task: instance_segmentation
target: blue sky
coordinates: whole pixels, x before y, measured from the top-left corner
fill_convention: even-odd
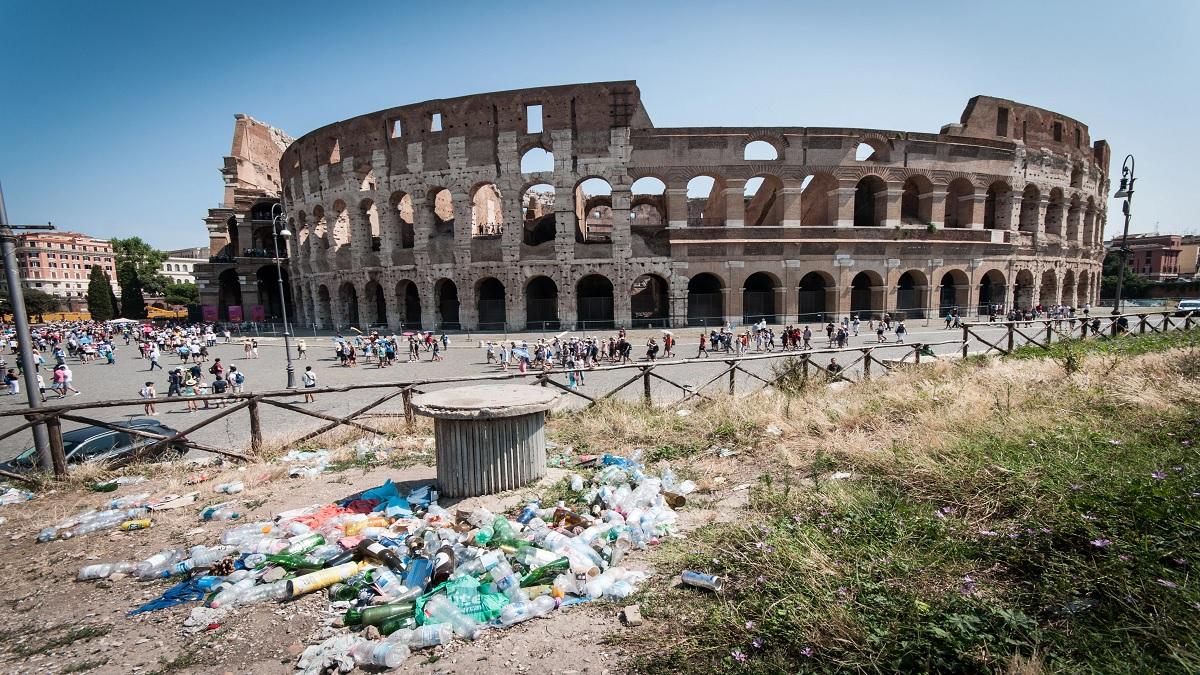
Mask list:
[[[234,113],[244,112],[297,136],[332,121],[404,103],[527,86],[635,78],[655,125],[770,125],[855,126],[929,132],[957,120],[969,96],[986,93],[1055,110],[1089,124],[1093,139],[1106,138],[1114,149],[1113,175],[1128,152],[1139,160],[1132,231],[1200,231],[1200,217],[1188,206],[1196,191],[1190,163],[1200,151],[1193,125],[1200,102],[1200,58],[1193,33],[1200,20],[1200,2],[872,2],[558,2],[542,3],[274,2],[226,3],[39,1],[0,4],[5,40],[0,43],[0,173],[12,223],[47,222],[101,236],[142,236],[163,249],[206,244],[203,216],[223,198],[218,168],[230,145]],[[1112,201],[1108,235],[1120,231],[1119,202]]]

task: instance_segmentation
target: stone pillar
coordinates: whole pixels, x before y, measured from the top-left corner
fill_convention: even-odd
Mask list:
[[[687,192],[686,187],[678,188],[668,187],[665,191],[665,198],[667,211],[668,225],[669,228],[682,228],[687,226],[688,211],[687,204]]]
[[[790,179],[785,179],[784,186],[780,191],[780,197],[783,201],[783,215],[782,226],[787,227],[800,227],[802,220],[802,190],[798,182]]]
[[[852,290],[851,283],[855,274],[854,268],[849,266],[838,266],[836,270],[837,303],[831,310],[827,306],[827,312],[832,311],[835,317],[849,316],[851,312],[851,308]],[[819,331],[814,331],[814,338]]]
[[[725,186],[723,190],[726,210],[725,219],[725,226],[732,228],[745,227],[745,187],[746,181],[741,179],[725,179]]]
[[[356,266],[365,266],[372,249],[372,239],[369,214],[357,206],[350,206],[347,211],[351,214],[351,226],[350,239],[352,258]]]
[[[930,206],[930,223],[937,229],[943,229],[945,226],[945,210],[947,195],[947,186],[943,185],[935,185],[932,190],[928,195]],[[922,200],[926,199],[926,195],[921,195]]]
[[[984,216],[986,195],[975,194],[961,197],[961,202],[969,203],[970,211],[970,215],[969,222],[963,224],[966,228],[979,230],[984,229]]]
[[[628,260],[632,255],[631,229],[629,215],[632,196],[628,185],[613,185],[611,196],[613,223],[612,238],[613,261]]]
[[[521,198],[519,191],[519,184],[507,183],[501,188],[502,194],[503,231],[501,237],[501,251],[502,261],[507,265],[514,265],[519,262],[523,240],[523,231],[524,225]],[[508,199],[503,197],[509,195]]]
[[[743,323],[744,306],[743,301],[743,287],[746,276],[744,269],[745,261],[730,261],[726,263],[729,270],[729,278],[728,293],[725,304],[726,322],[735,325],[739,325]]]
[[[471,198],[468,194],[457,191],[452,191],[454,218],[454,260],[458,269],[465,270],[470,266],[471,261],[472,223],[473,219]],[[463,296],[460,291],[460,301]]]
[[[1022,194],[1014,192],[1010,192],[1008,214],[1009,218],[1008,223],[1008,230],[1015,232],[1019,230],[1020,216],[1022,210],[1023,198]]]
[[[516,332],[526,330],[526,310],[524,286],[525,278],[513,274],[505,284],[506,304],[505,331],[510,332]]]
[[[385,302],[386,317],[381,322],[386,323],[389,329],[395,329],[399,327],[401,323],[401,304],[397,295],[395,283],[390,279],[381,279],[380,282],[383,287]]]
[[[397,209],[393,207],[390,201],[376,204],[377,215],[379,222],[381,244],[379,254],[380,264],[386,267],[391,265],[393,260],[393,250],[401,248],[402,243],[400,234],[399,215]]]
[[[560,324],[563,328],[575,327],[578,317],[577,313],[576,284],[577,280],[570,270],[564,268],[559,275],[551,275],[558,287],[558,313]],[[616,290],[614,286],[614,295]]]
[[[557,259],[560,264],[569,264],[574,260],[575,230],[582,226],[576,213],[575,206],[575,191],[573,185],[555,185],[555,202],[554,206],[556,223],[556,234],[554,245]]]
[[[1042,196],[1038,199],[1037,212],[1037,220],[1036,241],[1041,242],[1045,240],[1046,232],[1046,219],[1049,203],[1048,197]],[[1034,286],[1036,289],[1040,282],[1036,280]]]
[[[898,227],[901,223],[901,213],[903,193],[903,187],[902,183],[889,183],[885,192],[883,193],[885,202],[885,217],[883,221],[883,226],[888,227]]]
[[[688,301],[687,286],[688,278],[673,270],[667,281],[668,285],[670,324],[672,328],[687,328]]]
[[[854,223],[854,211],[856,188],[853,184],[846,186],[843,180],[843,186],[829,192],[829,198],[836,207],[836,219],[834,224],[838,227],[853,227]]]

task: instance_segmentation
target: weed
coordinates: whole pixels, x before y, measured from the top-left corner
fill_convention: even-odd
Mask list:
[[[186,670],[199,664],[198,652],[195,650],[187,650],[177,655],[170,660],[160,659],[160,667],[148,675],[167,675],[172,673]]]
[[[47,654],[57,649],[71,645],[79,641],[84,641],[104,636],[111,632],[113,627],[107,624],[95,624],[75,627],[62,634],[49,637],[39,644],[33,645],[20,644],[10,649],[17,657],[24,657],[36,654]],[[44,631],[40,636],[45,637]]]
[[[266,504],[267,500],[259,498],[259,499],[248,500],[244,502],[244,506],[248,511],[256,509]]]
[[[96,668],[103,666],[110,660],[106,657],[99,659],[92,659],[86,660],[73,664],[69,665],[62,670],[63,675],[74,673],[80,673],[87,672]]]

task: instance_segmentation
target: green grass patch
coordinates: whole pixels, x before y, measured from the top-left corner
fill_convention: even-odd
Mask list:
[[[638,598],[647,617],[661,620],[660,632],[648,631],[634,669],[647,672],[1003,672],[1019,661],[1040,663],[1050,672],[1200,672],[1200,475],[1196,448],[1200,443],[1200,402],[1169,414],[1107,402],[1099,392],[1084,390],[1057,427],[966,430],[935,468],[906,460],[901,447],[893,470],[874,470],[861,480],[819,482],[815,489],[799,489],[765,476],[752,491],[750,511],[739,524],[714,525],[665,544],[655,564],[667,576],[690,568],[726,577],[726,591],[718,595],[688,587],[648,586]],[[1112,342],[1151,340],[1180,346],[1181,335],[1121,339]]]
[[[69,646],[77,642],[89,640],[107,635],[112,631],[113,626],[106,624],[93,624],[74,627],[61,634],[47,636],[43,633],[38,634],[43,640],[30,644],[18,644],[9,649],[13,654],[19,657],[25,657],[37,654],[47,654],[57,649]]]
[[[1163,333],[1128,334],[1115,337],[1105,336],[1066,340],[1052,343],[1049,350],[1033,345],[1026,345],[1013,350],[1011,357],[1022,359],[1051,358],[1061,360],[1072,355],[1102,355],[1127,357],[1179,348],[1195,349],[1200,347],[1200,330],[1171,330]]]
[[[65,667],[61,672],[65,675],[73,673],[80,673],[87,672],[105,665],[108,663],[109,659],[107,657],[98,659],[90,659],[71,664]]]

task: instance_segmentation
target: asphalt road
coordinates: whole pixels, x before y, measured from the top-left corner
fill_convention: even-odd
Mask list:
[[[296,361],[297,382],[305,366],[312,365],[320,387],[367,383],[389,383],[501,373],[496,364],[488,365],[479,341],[503,336],[472,335],[470,339],[453,335],[444,361],[432,363],[427,352],[420,363],[401,363],[385,368],[362,364],[352,368],[339,367],[334,357],[331,337],[308,338],[308,359]],[[159,392],[158,417],[164,425],[182,430],[218,410],[188,412],[181,399],[165,399],[166,371],[147,372],[149,362],[138,358],[136,346],[118,347],[116,364],[71,362],[75,385],[82,393],[60,401],[51,396],[48,406],[136,398],[145,381],[154,381]],[[246,376],[245,391],[279,390],[285,386],[285,355],[281,339],[261,338],[260,359],[245,359],[241,344],[220,345],[210,350],[210,358],[220,357],[226,365],[236,365]],[[695,361],[700,328],[675,329],[678,358],[660,359],[654,371],[683,386],[704,386],[727,367],[723,360],[731,355],[713,353],[708,360]],[[249,443],[248,414],[239,411],[189,435],[194,442],[220,447],[243,447]],[[260,406],[264,437],[289,436],[319,427],[324,421],[266,405]],[[342,416],[387,393],[381,389],[319,395],[315,403],[303,405],[309,410]],[[945,329],[943,321],[908,321],[907,344],[961,341],[961,329]],[[587,370],[580,392],[597,398],[637,374],[638,370]],[[652,377],[651,395],[656,403],[674,403],[685,394],[678,387]],[[140,406],[105,408],[81,413],[110,422],[143,414]],[[32,444],[31,434],[22,432],[0,442],[0,461],[9,459]],[[758,358],[743,363],[744,369],[768,380],[780,359]],[[880,359],[911,358],[911,348],[893,344],[894,336],[888,335],[889,343],[874,354]],[[661,337],[661,331],[647,329],[630,332],[635,358],[644,355],[644,343],[649,336]],[[850,364],[858,355],[817,353],[812,356],[812,362],[823,367],[835,356],[841,364]],[[25,392],[18,396],[0,396],[0,411],[25,408]],[[860,336],[850,338],[850,348],[879,345],[864,323]],[[763,385],[751,375],[737,373],[735,389],[745,392]],[[632,401],[643,396],[643,383],[638,380],[621,391],[618,396]],[[982,327],[979,333],[998,343],[1006,330],[999,325]],[[717,394],[728,389],[727,376],[703,388],[702,393]],[[940,357],[962,352],[960,343],[932,347]],[[0,417],[0,433],[23,423],[22,417]],[[381,413],[402,413],[399,397],[375,410]],[[564,405],[578,407],[587,401],[564,393]],[[181,363],[175,356],[164,357],[163,364],[168,370]],[[827,347],[823,331],[811,344],[818,350]],[[846,369],[847,377],[861,377],[861,364]],[[972,339],[969,351],[981,351],[985,345]],[[422,386],[425,391],[455,385],[451,383]],[[281,400],[301,404],[301,395]],[[612,331],[595,331],[587,334],[607,336]],[[64,430],[80,426],[64,422]],[[521,336],[509,335],[507,339],[519,341]],[[541,334],[529,334],[531,343]],[[1038,324],[1027,332],[1036,335]],[[566,383],[565,375],[554,379]],[[749,356],[760,355],[751,349]]]

